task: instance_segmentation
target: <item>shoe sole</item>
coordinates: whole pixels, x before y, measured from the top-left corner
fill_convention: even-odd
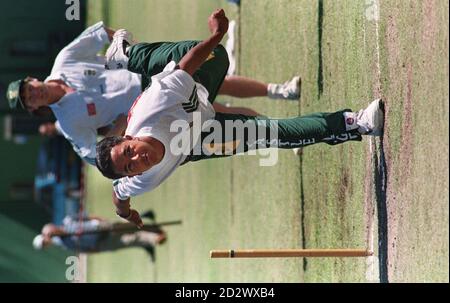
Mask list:
[[[290,98],[288,96],[287,100],[298,101],[300,99],[301,95],[301,86],[302,80],[301,82],[301,77],[299,76],[296,85],[297,83],[298,91],[298,95],[294,97]]]
[[[297,83],[297,85],[299,90],[298,94],[298,98],[296,99],[300,100],[301,98],[301,87],[302,81],[300,76]]]

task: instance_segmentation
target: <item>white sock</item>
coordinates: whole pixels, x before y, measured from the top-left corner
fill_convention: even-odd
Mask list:
[[[281,87],[280,87],[281,85],[273,83],[269,83],[268,85],[267,92],[267,96],[272,99],[278,99],[279,97],[280,92],[279,91]]]
[[[370,130],[369,126],[365,124],[361,123],[360,119],[362,114],[363,114],[363,110],[356,112],[344,112],[344,116],[346,128],[347,131],[358,129],[359,133],[362,134],[366,134],[371,131]]]

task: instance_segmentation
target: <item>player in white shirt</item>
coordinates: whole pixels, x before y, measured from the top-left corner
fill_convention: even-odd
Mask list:
[[[52,135],[56,132],[63,135],[72,145],[77,154],[90,164],[95,165],[95,149],[98,134],[106,136],[121,135],[126,127],[126,116],[132,103],[141,93],[148,83],[148,78],[157,72],[158,65],[148,74],[141,79],[141,75],[124,70],[105,70],[105,57],[97,54],[105,45],[109,44],[114,32],[100,22],[88,28],[72,42],[60,51],[55,60],[51,73],[43,82],[30,77],[12,82],[8,87],[7,98],[11,108],[22,107],[37,115],[45,109],[50,108],[57,120],[55,124],[45,124],[40,127],[40,133]],[[216,103],[216,110],[226,112],[238,112],[256,115],[250,108],[228,108]],[[243,78],[231,83],[231,88],[237,85],[244,85],[249,81]],[[167,58],[163,56],[155,56],[154,60],[158,63],[162,61],[166,63]],[[276,89],[280,90],[282,86],[278,85]]]
[[[208,24],[212,36],[193,47],[182,59],[177,66],[174,62],[167,65],[163,72],[151,78],[152,83],[130,109],[125,137],[107,137],[97,144],[97,166],[104,176],[115,180],[113,184],[113,199],[117,215],[142,227],[142,221],[138,212],[130,207],[130,197],[152,190],[170,176],[176,168],[185,163],[199,160],[226,156],[255,149],[272,147],[283,148],[300,147],[322,142],[333,145],[349,141],[361,141],[361,135],[381,135],[383,126],[383,103],[380,99],[373,102],[364,110],[353,112],[347,109],[332,113],[317,113],[289,119],[273,119],[226,113],[215,113],[211,103],[215,101],[209,96],[215,93],[220,87],[228,68],[228,58],[224,48],[218,45],[228,28],[228,21],[223,10],[217,10],[209,17]],[[230,142],[227,137],[227,124],[238,120],[256,128],[258,133],[257,137],[251,137],[249,132],[242,137],[233,134]],[[222,142],[207,140],[216,129],[209,127],[214,124],[221,126]],[[119,55],[111,58],[124,66],[127,62],[125,47]],[[208,81],[199,83],[194,80],[200,69]],[[180,139],[187,137],[193,141],[191,145],[179,145]],[[196,118],[201,115],[201,132],[196,134]],[[215,150],[214,144],[223,148],[229,142],[233,143],[230,150]],[[259,142],[259,138],[271,138]],[[199,154],[196,147],[202,147]]]
[[[99,127],[106,129],[104,135],[120,135],[126,126],[126,115],[133,101],[142,91],[141,76],[126,70],[109,71],[104,69],[105,57],[96,54],[109,44],[114,33],[100,22],[88,28],[72,42],[61,50],[56,58],[50,75],[42,82],[30,77],[13,82],[8,87],[7,96],[11,109],[19,106],[37,114],[44,108],[50,107],[57,120],[55,124],[57,131],[70,141],[78,155],[91,164],[95,164],[95,147]],[[116,124],[111,126],[115,120]]]

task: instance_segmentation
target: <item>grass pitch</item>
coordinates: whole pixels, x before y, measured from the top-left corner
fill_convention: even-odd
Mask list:
[[[89,1],[88,24],[103,19],[110,27],[130,29],[139,41],[168,41],[205,38],[208,34],[206,19],[214,8],[223,7],[230,19],[238,21],[237,44],[238,74],[269,82],[282,82],[297,74],[302,76],[301,103],[277,101],[261,98],[242,100],[220,97],[218,101],[227,101],[235,105],[251,107],[268,116],[283,117],[318,111],[334,111],[345,107],[357,110],[367,105],[373,98],[381,96],[386,100],[387,122],[383,140],[364,139],[362,143],[349,143],[336,147],[321,145],[306,148],[301,158],[288,151],[280,151],[277,166],[260,167],[256,156],[240,156],[191,164],[180,169],[155,191],[132,200],[132,206],[140,210],[154,209],[158,221],[182,220],[182,225],[167,227],[168,241],[156,249],[156,262],[152,263],[144,252],[137,249],[93,255],[88,258],[88,282],[283,282],[448,281],[448,119],[448,2],[438,0],[416,1],[344,1],[287,1],[243,1],[240,8],[225,1],[171,1]],[[380,261],[372,263],[365,259],[209,259],[209,249],[244,248],[340,248],[373,247]],[[88,203],[89,213],[115,218],[111,201],[111,183],[90,167],[87,171]]]

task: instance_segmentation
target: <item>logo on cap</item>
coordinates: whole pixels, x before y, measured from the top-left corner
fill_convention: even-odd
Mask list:
[[[18,91],[16,90],[12,90],[8,91],[8,98],[11,99],[16,99],[18,96]]]

